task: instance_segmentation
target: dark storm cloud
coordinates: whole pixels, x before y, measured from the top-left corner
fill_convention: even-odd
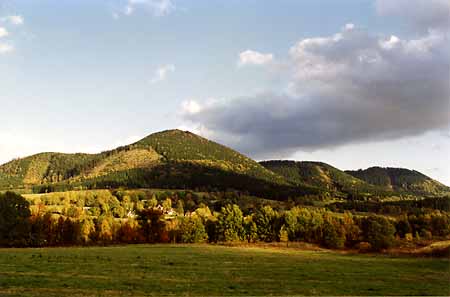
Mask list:
[[[276,154],[289,154],[298,150],[309,150],[351,143],[398,138],[417,135],[433,130],[446,129],[449,125],[449,87],[450,73],[448,32],[432,30],[415,40],[403,40],[394,36],[385,37],[372,35],[349,24],[333,36],[301,40],[290,49],[290,79],[285,83],[289,86],[286,91],[278,93],[267,93],[208,104],[184,115],[185,119],[210,133],[214,138],[252,155],[261,157]]]

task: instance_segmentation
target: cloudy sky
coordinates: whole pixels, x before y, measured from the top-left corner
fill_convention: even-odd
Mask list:
[[[450,109],[449,104],[450,90],[450,0],[283,0],[271,1],[249,0],[200,0],[20,1],[0,0],[0,162],[42,151],[97,152],[132,142],[152,132],[175,128],[188,129],[239,150],[256,159],[322,160],[342,169],[357,169],[376,165],[413,168],[450,185]]]

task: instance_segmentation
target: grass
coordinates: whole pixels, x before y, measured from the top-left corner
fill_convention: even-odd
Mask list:
[[[85,247],[26,249],[0,249],[0,296],[133,296],[166,295],[202,296],[245,295],[411,295],[449,295],[450,263],[448,259],[415,258],[366,255],[353,255],[324,251],[309,251],[281,248],[243,247],[230,247],[207,245],[130,245],[109,247]]]

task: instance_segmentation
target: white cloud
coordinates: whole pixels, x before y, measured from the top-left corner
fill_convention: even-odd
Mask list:
[[[0,43],[0,54],[4,54],[14,51],[14,47],[12,45],[4,43]]]
[[[156,70],[154,76],[150,81],[152,84],[160,82],[166,80],[169,74],[175,71],[175,66],[172,64],[168,64],[160,67]]]
[[[348,23],[344,26],[344,30],[353,30],[355,27],[356,26],[352,23]]]
[[[141,8],[150,12],[155,16],[160,17],[165,16],[173,12],[176,8],[175,4],[170,0],[128,0],[126,5],[120,13],[116,12],[113,13],[113,16],[116,20],[122,14],[126,16],[130,16],[134,14],[137,9]]]
[[[202,109],[202,107],[197,101],[193,100],[187,100],[183,102],[182,103],[182,112],[185,113],[190,114],[194,114],[200,112]]]
[[[20,25],[24,24],[24,18],[22,16],[18,15],[9,15],[11,16],[7,16],[0,19],[1,20],[5,22],[8,22],[14,25]]]
[[[0,38],[5,37],[9,35],[9,33],[4,27],[0,27]]]
[[[12,15],[4,17],[0,17],[0,22],[4,23],[8,23],[14,25],[21,25],[25,22],[24,21],[23,17],[19,15]],[[11,43],[7,42],[0,42],[0,54],[5,54],[14,51],[14,47]],[[0,27],[0,39],[5,37],[9,37],[10,35],[9,31],[4,27]]]
[[[265,54],[255,51],[251,50],[247,50],[245,51],[240,53],[239,55],[238,66],[253,65],[264,65],[272,62],[274,57],[273,58],[273,54]]]
[[[124,14],[128,16],[132,14],[133,14],[134,10],[134,7],[133,6],[129,4],[130,5],[127,5],[124,9]]]

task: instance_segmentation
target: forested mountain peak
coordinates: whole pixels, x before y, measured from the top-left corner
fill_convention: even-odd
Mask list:
[[[406,191],[418,194],[439,194],[450,193],[450,188],[418,171],[403,168],[387,167],[380,167],[376,166],[365,169],[353,170],[346,171],[347,173],[368,183],[397,191]]]
[[[124,146],[97,154],[77,154],[43,153],[12,161],[0,167],[0,189],[28,188],[38,186],[55,186],[72,189],[75,185],[91,187],[114,187],[118,186],[137,187],[189,187],[194,184],[198,187],[202,186],[222,188],[245,188],[243,180],[257,180],[265,183],[289,186],[288,182],[280,176],[265,168],[255,161],[227,147],[187,131],[175,130],[167,130],[152,134],[132,144]],[[254,181],[255,186],[259,182]],[[238,187],[235,182],[239,183]]]

